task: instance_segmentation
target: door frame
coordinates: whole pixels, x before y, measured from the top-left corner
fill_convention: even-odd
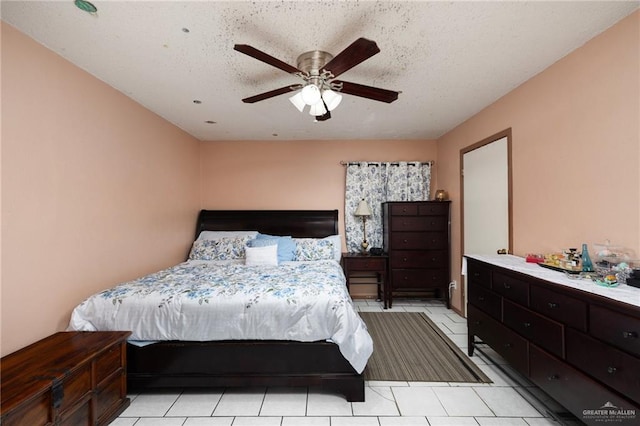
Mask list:
[[[464,237],[464,226],[465,222],[464,217],[464,155],[467,153],[507,137],[507,183],[508,187],[507,191],[508,203],[508,245],[507,252],[512,255],[513,245],[513,214],[512,189],[513,185],[512,178],[512,128],[507,128],[480,141],[461,149],[459,156],[459,171],[460,193],[460,216],[461,220],[460,227],[460,253],[462,258],[465,252]],[[461,282],[461,304],[463,312],[466,312],[465,299],[466,301],[466,287]]]

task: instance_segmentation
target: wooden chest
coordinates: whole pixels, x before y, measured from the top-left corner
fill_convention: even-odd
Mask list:
[[[450,201],[423,201],[421,202],[387,202],[382,204],[383,212],[384,249],[389,257],[390,290],[387,294],[389,307],[391,307],[393,295],[400,293],[404,295],[433,295],[446,301],[449,308],[449,296],[448,287],[450,280]]]
[[[119,415],[129,404],[126,391],[126,339],[131,332],[59,332],[2,358],[0,363],[1,389],[0,423],[5,426],[20,425],[28,426],[51,425],[106,425]]]

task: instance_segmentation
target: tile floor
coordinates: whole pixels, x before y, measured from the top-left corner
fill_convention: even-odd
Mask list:
[[[201,391],[179,391],[144,393],[131,396],[131,405],[111,424],[115,426],[412,426],[476,425],[487,426],[540,426],[545,425],[580,424],[551,414],[540,401],[545,401],[553,407],[553,403],[528,382],[513,372],[515,379],[504,373],[506,365],[496,366],[484,355],[477,352],[471,359],[492,379],[493,384],[417,382],[388,382],[370,381],[366,383],[365,402],[348,402],[340,395],[323,393],[312,388],[225,389]],[[455,343],[466,351],[467,343],[466,320],[437,301],[395,300],[392,311],[412,311],[425,312]],[[371,300],[355,300],[359,311],[382,311],[381,303]]]

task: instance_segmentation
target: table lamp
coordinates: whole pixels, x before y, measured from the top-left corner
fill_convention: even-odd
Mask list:
[[[362,250],[364,252],[366,252],[369,245],[367,241],[366,234],[366,221],[367,217],[371,216],[371,210],[366,201],[363,198],[359,203],[355,212],[354,215],[362,218],[363,222],[363,240],[361,244]]]

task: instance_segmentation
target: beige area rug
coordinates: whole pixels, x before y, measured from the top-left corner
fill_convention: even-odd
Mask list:
[[[393,381],[460,382],[469,382],[490,383],[491,381],[476,365],[472,363],[466,354],[461,350],[423,313],[385,312],[360,312],[373,340],[374,350],[364,371],[364,380]]]

